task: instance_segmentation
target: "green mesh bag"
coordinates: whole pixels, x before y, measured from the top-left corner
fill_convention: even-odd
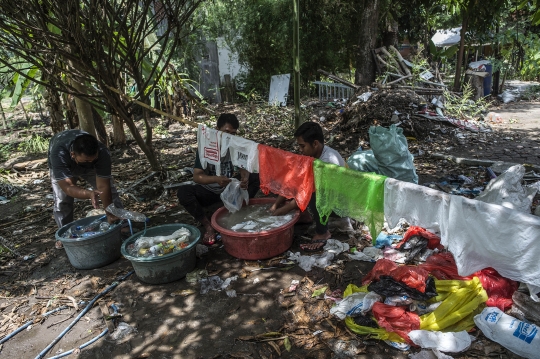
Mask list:
[[[368,227],[374,242],[384,225],[384,184],[387,177],[371,173],[360,172],[336,165],[323,162],[316,159],[313,164],[316,193],[316,205],[322,224],[326,224],[332,211],[342,217],[349,217],[365,223]]]

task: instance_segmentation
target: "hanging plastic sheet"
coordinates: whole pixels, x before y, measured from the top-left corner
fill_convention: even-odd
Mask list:
[[[304,211],[307,207],[314,191],[313,158],[295,154],[282,150],[263,145],[259,145],[259,157],[260,187],[264,194],[272,193],[280,195],[288,199],[294,198],[301,211]]]
[[[226,147],[222,148],[221,139],[222,132],[211,128],[203,124],[199,124],[198,127],[197,137],[199,158],[203,169],[206,169],[207,164],[211,164],[216,166],[216,173],[221,173],[221,157],[222,150],[224,150],[223,154],[226,154],[227,149]]]
[[[259,173],[259,162],[258,143],[241,137],[225,133],[223,133],[222,136],[221,146],[222,152],[227,149],[230,149],[231,159],[234,166],[244,169],[251,173]]]
[[[386,177],[370,173],[365,173],[359,172],[339,166],[323,162],[316,159],[313,165],[315,179],[316,195],[316,205],[320,215],[321,222],[326,223],[332,211],[342,217],[350,217],[363,222],[368,226],[372,238],[374,242],[384,225],[384,184]]]

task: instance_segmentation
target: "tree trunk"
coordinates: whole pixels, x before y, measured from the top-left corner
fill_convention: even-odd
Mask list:
[[[104,122],[102,117],[93,106],[92,108],[93,120],[98,140],[104,144],[108,147],[109,147],[108,138]]]
[[[113,126],[113,131],[112,144],[116,146],[122,146],[126,144],[126,137],[124,129],[123,124],[122,118],[116,115],[112,115],[111,118]]]
[[[498,96],[499,94],[500,71],[500,70],[495,71],[497,72],[493,72],[493,96]],[[495,45],[495,51],[494,55],[496,60],[500,60],[500,53],[499,42],[497,41]],[[499,32],[499,25],[497,22],[496,29],[496,34],[498,38]]]
[[[60,96],[57,91],[51,88],[44,87],[42,95],[45,101],[45,105],[49,113],[51,120],[51,128],[54,134],[65,130],[64,119],[62,108],[62,104]],[[46,76],[46,72],[43,72],[42,77],[42,81],[47,81]]]
[[[152,170],[157,171],[161,171],[161,166],[153,149],[150,142],[150,145],[143,139],[132,118],[127,116],[123,118],[135,140],[145,154],[150,163]]]
[[[0,109],[2,117],[3,122],[3,126],[4,130],[7,130],[7,123],[5,115],[2,104],[0,102]]]
[[[463,61],[464,49],[465,35],[467,30],[468,22],[468,12],[464,12],[463,19],[460,35],[460,45],[457,58],[455,78],[454,79],[454,91],[459,92],[461,88],[461,70]]]
[[[83,100],[78,97],[75,97],[75,102],[78,116],[79,120],[79,125],[80,129],[85,131],[97,138],[94,123],[92,111],[92,106],[87,102]],[[86,88],[83,84],[73,81],[72,86],[78,91],[82,93],[86,93]]]
[[[361,15],[360,16],[358,30],[359,36],[358,47],[356,57],[356,63],[355,84],[360,85],[370,85],[375,79],[375,74],[376,70],[372,51],[374,49],[377,39],[379,14],[380,0],[361,0],[358,11]]]

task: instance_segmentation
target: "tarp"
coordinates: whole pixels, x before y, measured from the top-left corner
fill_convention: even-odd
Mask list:
[[[445,47],[454,45],[460,43],[460,35],[461,27],[451,29],[443,30],[437,30],[435,34],[431,39],[436,47]]]

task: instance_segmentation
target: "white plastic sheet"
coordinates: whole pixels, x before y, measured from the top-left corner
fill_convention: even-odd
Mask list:
[[[306,256],[300,255],[300,252],[293,253],[289,252],[289,260],[292,260],[298,263],[299,267],[303,269],[307,272],[311,270],[313,266],[324,268],[330,264],[334,257],[333,253],[326,252],[320,255]]]
[[[231,160],[234,166],[245,169],[251,173],[259,173],[259,166],[258,143],[241,137],[225,133],[223,132],[221,144],[221,152],[225,154],[226,149],[230,150]]]
[[[349,244],[340,241],[335,239],[328,239],[326,242],[325,246],[322,248],[327,252],[337,254],[348,251],[349,249]]]
[[[224,190],[220,195],[220,197],[229,212],[234,213],[241,209],[244,202],[249,205],[249,195],[246,189],[241,188],[241,183],[237,178],[232,178],[230,183],[226,186]]]

